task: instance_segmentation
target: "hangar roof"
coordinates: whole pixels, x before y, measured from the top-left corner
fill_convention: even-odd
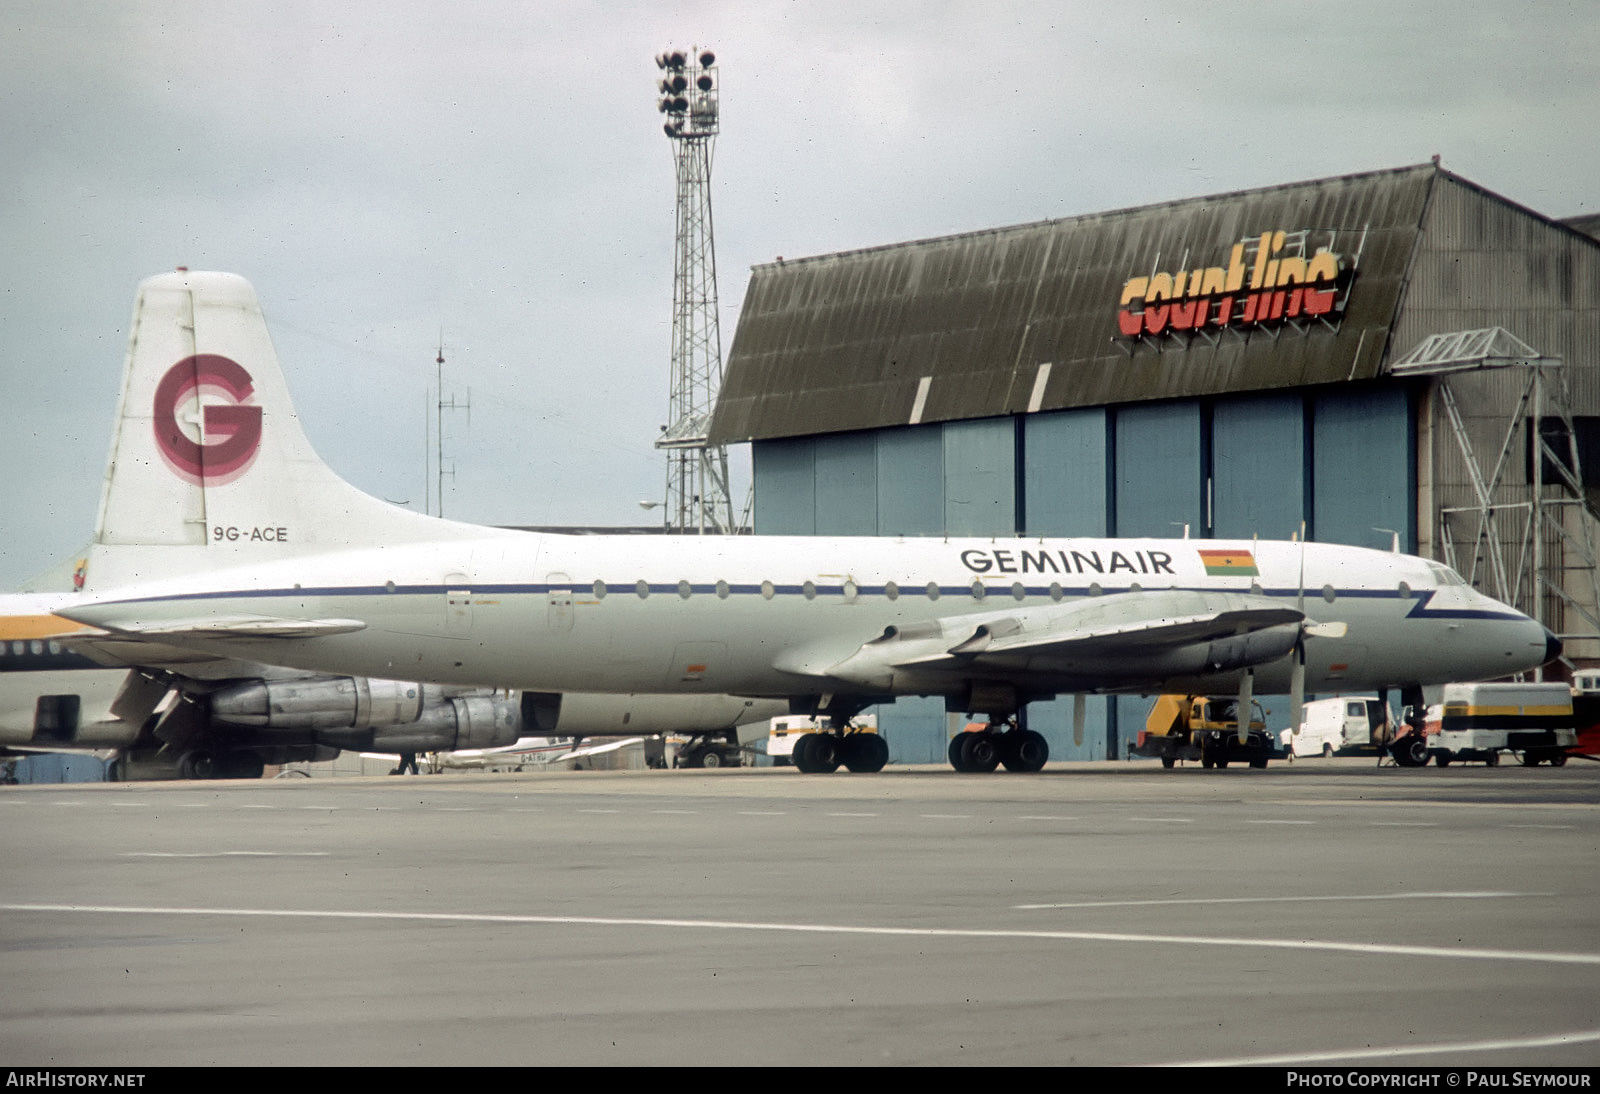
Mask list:
[[[1379,374],[1433,190],[1441,181],[1520,209],[1430,163],[762,265],[754,267],[710,430],[713,442],[724,443],[1144,400],[1368,379]]]

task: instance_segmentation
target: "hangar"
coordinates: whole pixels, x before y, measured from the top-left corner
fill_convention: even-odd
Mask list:
[[[1436,162],[761,265],[753,270],[709,433],[712,444],[752,444],[755,533],[837,535],[1093,535],[1316,540],[1404,550],[1447,561],[1485,591],[1534,614],[1564,638],[1574,664],[1600,664],[1595,515],[1600,509],[1600,242],[1579,223],[1560,223],[1445,170]],[[1059,759],[1119,758],[1145,716],[1145,699],[1093,699],[1083,741],[1071,740],[1069,701],[1032,705],[1027,716]],[[878,713],[901,762],[941,762],[948,735],[939,700],[904,700]]]

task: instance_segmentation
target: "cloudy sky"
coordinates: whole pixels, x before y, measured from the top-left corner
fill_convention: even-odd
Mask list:
[[[136,282],[178,265],[240,272],[257,286],[307,434],[335,469],[367,491],[421,508],[435,347],[443,334],[447,395],[472,406],[448,417],[446,515],[489,523],[649,523],[636,502],[663,495],[664,462],[650,444],[666,417],[673,231],[673,160],[655,108],[653,55],[668,46],[714,48],[721,70],[723,121],[713,176],[724,341],[730,346],[751,264],[1415,162],[1439,153],[1448,169],[1553,217],[1596,212],[1600,201],[1600,4],[1347,1],[1334,5],[1108,0],[584,2],[284,2],[0,0],[0,588],[14,587],[91,538]]]

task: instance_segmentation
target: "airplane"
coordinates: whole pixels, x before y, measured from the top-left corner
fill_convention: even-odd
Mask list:
[[[136,305],[113,449],[80,597],[59,613],[126,641],[339,674],[521,689],[524,719],[568,692],[720,693],[786,701],[792,713],[827,717],[834,732],[814,734],[794,762],[804,772],[881,770],[889,755],[881,735],[848,733],[852,714],[908,694],[943,696],[947,710],[989,715],[991,730],[958,735],[948,757],[959,771],[1038,770],[1049,758],[1045,738],[1018,725],[1017,713],[1032,701],[1070,694],[1081,726],[1085,694],[1219,694],[1288,693],[1297,707],[1305,693],[1397,688],[1419,706],[1423,685],[1503,676],[1531,669],[1558,655],[1560,643],[1536,621],[1476,591],[1446,566],[1405,554],[1306,541],[1079,538],[582,537],[475,526],[409,512],[359,492],[317,458],[299,424],[253,287],[237,275],[177,270],[142,282]]]
[[[524,724],[560,727],[567,740],[659,730],[718,735],[779,713],[782,704],[718,695],[568,695],[530,705],[489,688],[322,674],[123,641],[55,614],[73,594],[0,594],[0,755],[82,751],[117,764],[119,774],[170,772],[187,779],[260,778],[266,765],[332,760],[342,750],[378,749],[398,754],[401,770],[415,770],[419,751],[446,754],[511,748],[533,738],[519,736]]]

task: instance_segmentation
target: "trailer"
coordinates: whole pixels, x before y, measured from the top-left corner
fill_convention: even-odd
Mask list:
[[[1445,684],[1439,706],[1439,731],[1428,738],[1428,753],[1440,768],[1459,761],[1480,761],[1492,766],[1498,763],[1502,753],[1513,752],[1526,767],[1548,762],[1555,767],[1565,765],[1569,749],[1577,743],[1572,690],[1564,683]]]

